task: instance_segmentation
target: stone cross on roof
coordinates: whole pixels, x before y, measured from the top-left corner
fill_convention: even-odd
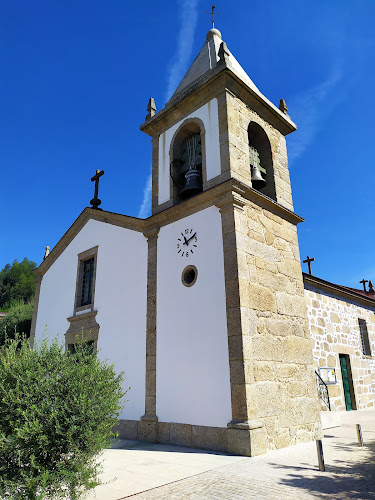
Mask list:
[[[363,284],[364,291],[367,292],[366,285],[366,283],[369,281],[364,279],[359,282],[359,283]]]
[[[99,205],[101,204],[101,200],[98,197],[99,182],[99,178],[103,175],[104,175],[104,171],[100,171],[100,169],[96,170],[96,174],[91,178],[91,181],[95,182],[95,188],[94,197],[90,202],[90,203],[92,205],[91,209],[92,208],[100,210]]]
[[[307,259],[303,261],[303,263],[307,263],[308,264],[309,274],[312,275],[311,262],[315,261],[315,258],[311,258],[308,256],[307,255]]]

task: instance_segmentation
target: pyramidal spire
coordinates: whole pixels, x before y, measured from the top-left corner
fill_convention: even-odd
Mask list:
[[[213,28],[208,31],[205,43],[170,99],[172,100],[182,91],[191,84],[200,78],[204,75],[213,70],[221,63],[223,63],[227,66],[252,89],[259,92],[255,85],[235,58],[227,48],[225,42],[223,42],[221,32],[217,29]]]

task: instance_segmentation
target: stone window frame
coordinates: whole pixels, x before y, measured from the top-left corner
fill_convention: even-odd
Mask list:
[[[203,188],[202,193],[207,187],[207,178],[206,157],[207,153],[206,148],[206,138],[205,140],[206,131],[204,123],[199,117],[190,117],[183,121],[173,135],[169,145],[169,156],[170,168],[173,168],[173,163],[178,157],[176,154],[176,141],[180,135],[184,133],[184,129],[189,129],[189,126],[200,128],[199,134],[201,138],[202,164],[202,182]],[[177,193],[177,188],[170,174],[170,199],[174,205],[178,204],[182,202]]]
[[[95,293],[96,275],[97,266],[98,246],[96,246],[78,254],[77,274],[76,279],[76,288],[74,302],[74,315],[83,311],[92,311],[94,306]],[[83,306],[78,305],[82,294],[84,262],[94,257],[94,266],[93,275],[92,290],[91,303]]]
[[[363,318],[358,318],[358,323],[359,327],[360,337],[362,349],[362,355],[366,357],[372,357],[371,344],[366,320]]]
[[[75,315],[67,318],[69,323],[69,327],[65,335],[65,350],[68,351],[69,349],[69,345],[77,343],[77,336],[79,340],[94,341],[94,350],[96,353],[100,326],[96,320],[97,311],[92,310],[83,314]]]
[[[191,265],[187,265],[182,272],[181,276],[181,280],[182,284],[186,287],[191,287],[196,283],[198,275],[198,271],[196,267],[197,266]],[[187,282],[185,279],[185,275],[190,271],[194,271],[195,275],[193,280],[191,282]]]
[[[266,186],[258,190],[258,191],[272,199],[277,201],[277,197],[274,166],[272,146],[270,138],[263,126],[253,119],[250,120],[247,127],[247,136],[248,146],[254,147],[257,151],[259,155],[261,166],[267,170],[267,178],[265,179],[267,182]],[[250,153],[249,155],[249,169],[250,167]]]

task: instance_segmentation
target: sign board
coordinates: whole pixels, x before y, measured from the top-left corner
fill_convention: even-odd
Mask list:
[[[327,367],[323,368],[319,368],[320,376],[322,379],[327,385],[332,384],[336,384],[337,382],[335,368],[332,368]]]

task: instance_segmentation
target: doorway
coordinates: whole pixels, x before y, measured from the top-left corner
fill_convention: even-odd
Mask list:
[[[341,372],[342,376],[343,389],[344,393],[344,399],[347,412],[348,411],[355,410],[356,408],[354,389],[353,385],[352,374],[349,355],[339,354]]]

